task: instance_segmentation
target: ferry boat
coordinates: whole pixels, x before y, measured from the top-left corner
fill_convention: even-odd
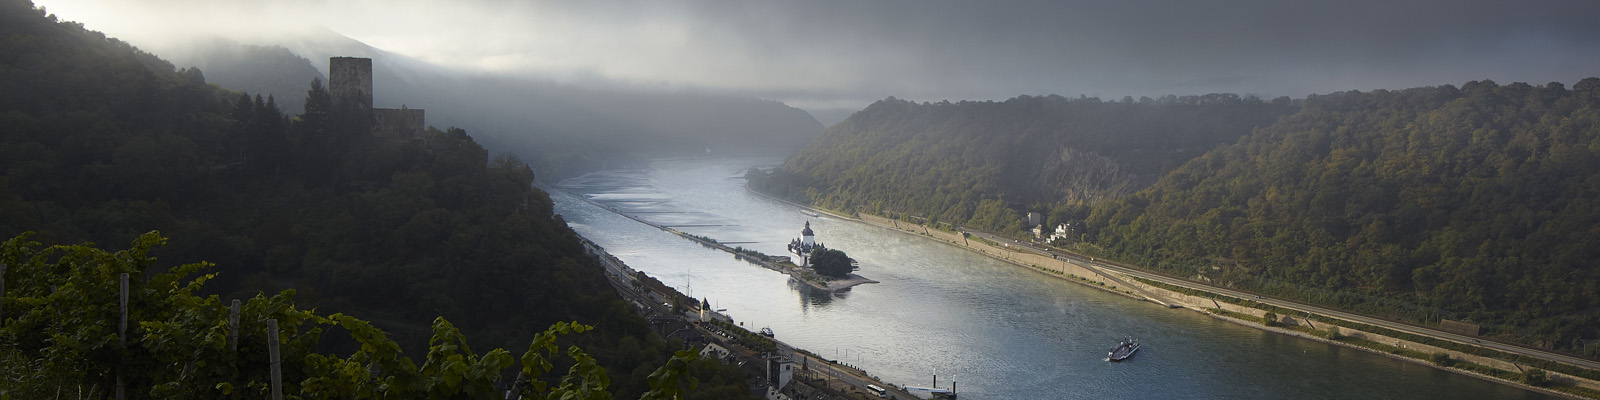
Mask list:
[[[956,399],[957,395],[952,389],[945,389],[907,386],[902,389],[920,399]]]
[[[1127,339],[1122,341],[1116,346],[1111,349],[1105,361],[1122,361],[1132,356],[1141,346],[1136,338],[1134,339]]]

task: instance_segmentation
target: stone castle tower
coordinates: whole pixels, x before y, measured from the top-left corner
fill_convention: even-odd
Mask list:
[[[329,90],[334,103],[341,106],[352,104],[361,109],[371,109],[373,102],[373,93],[371,59],[367,58],[343,57],[331,57],[329,67]]]
[[[370,58],[342,57],[331,57],[329,63],[329,82],[328,89],[334,103],[337,107],[353,106],[357,109],[370,113],[373,123],[373,135],[386,138],[401,140],[421,140],[425,126],[425,112],[421,109],[411,109],[403,106],[399,109],[373,108],[373,84],[372,63]]]

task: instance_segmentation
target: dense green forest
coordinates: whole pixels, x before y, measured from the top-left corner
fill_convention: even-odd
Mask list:
[[[784,197],[838,209],[886,214],[908,214],[1000,231],[1022,231],[1014,209],[1055,204],[1064,212],[1085,213],[1085,205],[1130,194],[1151,184],[1164,173],[1218,145],[1231,142],[1296,110],[1298,106],[1286,97],[1267,101],[1227,93],[1201,96],[1125,99],[1108,103],[1097,98],[1068,99],[1058,96],[1023,96],[1000,102],[918,103],[891,98],[873,104],[830,129],[776,171],[757,171],[750,183],[755,188]]]
[[[1096,206],[1087,220],[1087,240],[1115,256],[1177,274],[1200,277],[1223,284],[1430,324],[1443,317],[1483,324],[1490,335],[1543,347],[1597,356],[1600,350],[1585,344],[1600,337],[1600,275],[1593,263],[1600,249],[1600,89],[1600,79],[1587,78],[1568,90],[1559,82],[1540,86],[1474,81],[1457,88],[1449,85],[1393,91],[1345,92],[1307,98],[1301,112],[1232,145],[1221,148],[1178,168],[1145,192]]]
[[[824,133],[824,137],[775,171],[750,171],[752,188],[831,208],[901,217],[922,217],[975,228],[1020,234],[1022,212],[1046,212],[1046,224],[1073,223],[1071,239],[1059,244],[1081,252],[1112,257],[1180,276],[1422,324],[1453,318],[1483,325],[1486,336],[1595,357],[1600,351],[1600,272],[1592,266],[1600,251],[1600,80],[1588,77],[1568,90],[1561,83],[1499,85],[1491,81],[1391,91],[1345,92],[1268,103],[1213,97],[1211,101],[1100,102],[1093,99],[1019,98],[1000,103],[918,104],[893,99],[879,102]],[[1050,156],[1094,162],[1067,163],[1053,179]],[[1152,129],[1184,125],[1185,130]]]
[[[34,232],[30,239],[46,244],[127,243],[154,229],[173,240],[149,253],[162,259],[213,262],[217,276],[203,290],[226,299],[244,299],[294,288],[299,306],[362,316],[387,331],[407,351],[422,351],[434,332],[429,322],[443,316],[470,333],[473,346],[515,348],[558,321],[578,321],[598,328],[574,340],[608,368],[618,398],[635,398],[646,389],[646,376],[667,360],[679,345],[663,340],[613,292],[600,269],[554,210],[548,195],[532,187],[533,171],[514,155],[491,156],[462,129],[428,130],[420,142],[372,136],[370,114],[334,106],[320,82],[309,82],[303,113],[284,115],[275,99],[232,92],[207,84],[200,69],[182,69],[115,39],[48,15],[25,0],[0,0],[0,117],[0,236]],[[20,312],[7,298],[0,322]],[[331,339],[327,346],[355,345]]]

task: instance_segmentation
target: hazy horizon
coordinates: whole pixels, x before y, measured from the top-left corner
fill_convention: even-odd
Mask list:
[[[1268,97],[1451,84],[1480,79],[1541,84],[1553,81],[1570,85],[1583,77],[1600,75],[1600,27],[1590,16],[1600,15],[1600,3],[1587,1],[1499,2],[1351,2],[1296,4],[1268,1],[1183,2],[1166,0],[1103,4],[1045,1],[999,3],[931,2],[719,2],[699,1],[592,3],[466,1],[444,6],[418,1],[328,1],[310,0],[213,2],[77,0],[37,0],[47,11],[159,54],[196,39],[217,36],[252,44],[274,45],[276,40],[326,29],[393,53],[454,69],[583,85],[700,91],[777,100],[808,111],[850,110],[890,96],[919,101],[1004,99],[1022,95],[1092,96],[1113,99],[1225,92]]]

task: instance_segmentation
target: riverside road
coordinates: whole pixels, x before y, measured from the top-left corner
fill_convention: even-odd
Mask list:
[[[984,232],[962,229],[963,232],[1014,248],[1046,256],[1065,258],[1080,263],[1145,279],[1196,290],[1210,292],[1259,302],[1276,306],[1378,326],[1399,331],[1488,348],[1500,351],[1593,369],[1600,369],[1600,362],[1561,354],[1475,338],[1395,321],[1341,311],[1289,300],[1263,296],[1205,284],[1185,279],[1106,262],[1072,253],[1051,250]]]

